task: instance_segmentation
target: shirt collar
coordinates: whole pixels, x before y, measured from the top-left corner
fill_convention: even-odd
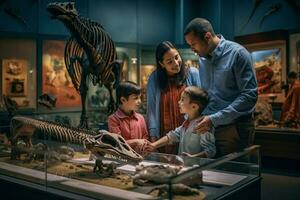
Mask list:
[[[213,59],[217,57],[221,56],[222,53],[225,45],[225,38],[221,35],[217,35],[220,39],[219,43],[218,44],[214,50],[213,50],[211,54],[212,54],[212,57]]]
[[[124,113],[119,107],[118,109],[115,113],[115,115],[119,118],[133,118],[137,120],[138,120],[137,114],[134,110],[133,113],[133,115],[129,116]]]
[[[195,118],[197,119],[190,120],[186,119],[183,123],[182,126],[186,129],[193,123],[200,118]]]

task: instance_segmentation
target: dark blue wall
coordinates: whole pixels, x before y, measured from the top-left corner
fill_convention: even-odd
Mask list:
[[[140,0],[79,0],[75,1],[77,10],[82,16],[87,17],[102,24],[104,27],[112,37],[115,42],[125,43],[156,44],[163,40],[169,40],[174,42],[175,36],[175,29],[176,1],[170,0],[146,0],[148,1]],[[60,21],[50,19],[50,14],[46,11],[46,7],[49,2],[53,2],[53,0],[28,1],[22,0],[13,0],[11,1],[5,1],[0,6],[0,15],[1,19],[0,24],[0,32],[13,32],[37,34],[55,35],[64,36],[69,35],[66,29]],[[4,10],[10,8],[17,9],[20,15],[24,17],[24,18],[28,24],[27,30],[20,22],[20,20],[15,19],[8,15]]]
[[[204,17],[208,19],[212,22],[216,33],[222,33],[226,38],[231,39],[237,36],[280,29],[295,30],[300,28],[300,21],[299,17],[289,5],[283,0],[276,1],[270,0],[264,0],[255,13],[253,17],[244,29],[240,30],[250,14],[254,0],[146,0],[76,0],[76,6],[80,14],[100,23],[104,26],[115,42],[124,43],[133,43],[155,45],[163,40],[169,40],[178,44],[184,44],[183,33],[184,28],[189,21],[195,17]],[[63,24],[55,20],[51,20],[49,15],[46,10],[46,5],[53,0],[9,0],[0,2],[0,33],[24,33],[33,35],[40,34],[64,36],[69,35]],[[282,9],[266,18],[261,27],[259,25],[260,21],[271,5],[280,2],[282,5]],[[7,9],[13,9],[23,17],[28,25],[28,29],[23,25],[21,21],[6,14]],[[300,0],[297,0],[299,7],[300,5]]]
[[[298,15],[294,12],[293,8],[284,0],[272,1],[274,0],[264,0],[256,10],[252,18],[245,28],[241,30],[242,26],[247,20],[247,19],[250,14],[254,4],[252,0],[242,1],[238,0],[234,0],[234,35],[238,36],[241,35],[245,35],[254,33],[263,32],[281,29],[291,30],[299,28],[299,19],[300,9]],[[261,26],[259,26],[261,21],[263,17],[268,11],[270,7],[276,3],[280,3],[282,5],[281,9],[274,13],[270,15],[266,18]],[[300,6],[300,0],[295,0],[299,6]]]

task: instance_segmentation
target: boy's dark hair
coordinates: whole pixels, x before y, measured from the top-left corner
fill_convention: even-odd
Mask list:
[[[203,18],[196,18],[189,22],[189,23],[186,27],[184,33],[184,35],[186,35],[190,33],[194,33],[199,39],[203,40],[204,38],[205,33],[210,32],[214,37],[215,35],[215,33],[211,24],[209,21]]]
[[[125,97],[127,100],[130,95],[134,94],[138,95],[141,94],[141,87],[135,83],[130,81],[122,81],[124,82],[120,82],[120,83],[116,89],[116,95],[117,103],[118,105],[122,104],[120,99],[122,98],[120,97]]]
[[[198,87],[194,86],[188,86],[190,87],[186,87],[183,92],[188,95],[190,99],[190,103],[194,103],[198,105],[199,107],[199,114],[201,114],[204,109],[205,109],[208,104],[209,101],[208,94],[206,91]]]

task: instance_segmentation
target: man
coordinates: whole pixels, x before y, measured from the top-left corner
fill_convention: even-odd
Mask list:
[[[300,107],[300,83],[297,79],[297,75],[298,76],[296,72],[289,72],[288,75],[288,82],[290,85],[286,99],[282,107],[281,118],[280,120],[283,126],[295,128],[299,128],[300,126],[300,111],[299,113]]]
[[[196,128],[196,131],[201,134],[215,127],[215,132],[217,151],[217,156],[221,156],[233,152],[238,151],[252,144],[254,133],[254,124],[252,116],[257,98],[257,82],[252,64],[251,56],[247,50],[237,43],[226,40],[220,35],[216,35],[209,21],[202,18],[194,18],[187,26],[184,33],[186,41],[192,50],[199,55],[199,70],[201,86],[204,90],[208,91],[210,100],[208,105],[203,113],[205,116],[200,119]]]

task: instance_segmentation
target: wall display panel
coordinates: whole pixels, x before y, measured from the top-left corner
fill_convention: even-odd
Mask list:
[[[3,90],[5,94],[11,97],[24,97],[28,95],[27,91],[28,89],[27,82],[28,77],[27,79],[28,74],[27,73],[28,63],[26,60],[18,59],[3,59],[2,69],[3,79]]]
[[[290,64],[289,71],[294,71],[300,73],[300,33],[290,34]]]
[[[1,84],[0,83],[1,89],[0,95],[5,95],[10,98],[17,103],[18,109],[22,109],[35,108],[36,106],[36,40],[31,39],[0,38],[0,46]]]
[[[81,106],[81,99],[79,94],[74,87],[65,65],[64,57],[65,41],[61,40],[43,40],[43,57],[42,61],[43,65],[42,74],[42,94],[46,93],[56,97],[57,101],[56,102],[56,108],[71,107],[77,107]]]
[[[235,37],[235,41],[241,44],[248,49],[251,54],[254,69],[255,69],[258,85],[258,90],[259,98],[266,100],[269,100],[272,104],[274,103],[279,105],[285,100],[285,96],[284,91],[282,88],[286,82],[287,66],[287,49],[286,45],[288,38],[288,32],[284,30],[275,30],[273,31],[265,32]]]
[[[258,94],[262,97],[266,97],[270,98],[274,102],[284,102],[284,93],[281,88],[283,84],[286,80],[286,40],[279,40],[277,41],[271,41],[246,45],[244,46],[250,51],[257,79],[258,85]]]

